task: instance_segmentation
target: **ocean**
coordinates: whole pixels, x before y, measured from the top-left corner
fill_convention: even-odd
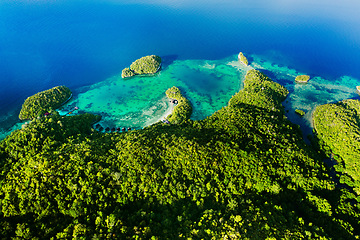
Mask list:
[[[358,98],[355,88],[360,82],[360,2],[352,0],[337,1],[283,0],[268,1],[264,0],[201,0],[197,1],[183,0],[155,0],[151,1],[131,0],[1,0],[0,8],[0,139],[21,125],[18,116],[22,104],[28,96],[58,85],[65,85],[73,91],[75,97],[59,111],[65,112],[77,105],[81,112],[91,112],[103,115],[102,125],[112,127],[125,127],[142,128],[161,119],[171,107],[164,96],[167,88],[176,85],[183,90],[194,106],[193,119],[202,119],[226,105],[231,96],[241,89],[242,81],[247,69],[236,61],[237,54],[241,51],[250,59],[253,68],[261,69],[276,81],[284,85],[291,91],[285,106],[290,120],[301,125],[305,132],[311,131],[311,113],[317,105],[348,98]],[[160,55],[163,60],[163,68],[157,76],[124,80],[120,76],[122,69],[138,58],[152,54]],[[308,74],[313,78],[305,85],[294,84],[293,79],[297,74]],[[294,108],[302,108],[307,114],[302,120],[293,113]]]

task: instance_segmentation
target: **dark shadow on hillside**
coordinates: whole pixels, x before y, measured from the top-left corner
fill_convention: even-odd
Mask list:
[[[285,229],[290,232],[303,234],[309,230],[313,233],[317,232],[315,229],[320,226],[324,231],[323,236],[340,237],[343,239],[354,239],[341,224],[333,220],[333,216],[327,214],[319,211],[315,205],[306,199],[307,194],[301,189],[296,191],[285,188],[278,194],[274,194],[263,192],[260,194],[254,191],[246,190],[246,193],[240,196],[235,194],[229,195],[225,198],[226,204],[217,201],[202,189],[205,197],[198,197],[195,201],[190,197],[188,197],[168,203],[161,202],[157,197],[142,198],[128,203],[117,209],[114,214],[120,217],[125,226],[135,226],[140,223],[151,228],[151,234],[156,235],[160,235],[166,238],[176,238],[181,234],[184,236],[191,236],[193,229],[198,230],[196,236],[200,239],[205,239],[209,237],[206,229],[211,229],[213,234],[220,234],[223,229],[223,225],[213,225],[214,222],[224,222],[229,224],[234,217],[239,215],[243,223],[252,223],[232,227],[242,235],[240,236],[252,237],[257,236],[257,239],[265,239],[270,233],[274,232],[277,236],[285,238],[287,234],[283,231]],[[151,237],[143,232],[139,234],[141,238],[146,238]],[[263,227],[264,222],[262,219],[267,219],[268,230]],[[185,223],[201,223],[193,225],[193,228],[189,228]],[[305,225],[300,225],[299,218],[303,219]],[[230,202],[235,203],[233,208],[228,206]],[[186,179],[192,185],[196,184],[192,180]],[[350,219],[351,222],[356,224],[356,219]],[[121,234],[117,228],[116,234]],[[217,193],[217,189],[211,189]],[[315,225],[309,228],[308,225]],[[334,195],[330,193],[331,197]]]

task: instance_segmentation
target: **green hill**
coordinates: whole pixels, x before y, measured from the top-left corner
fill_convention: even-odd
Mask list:
[[[281,102],[289,91],[258,71],[252,70],[247,73],[243,89],[231,98],[228,105],[202,121],[192,121],[186,112],[179,114],[186,117],[177,124],[158,123],[143,129],[122,133],[111,133],[103,134],[91,129],[91,124],[97,121],[97,117],[89,114],[67,117],[62,117],[57,114],[36,119],[22,129],[14,132],[0,143],[1,172],[0,177],[0,237],[6,239],[16,238],[49,239],[61,238],[106,239],[176,239],[181,238],[206,239],[354,239],[359,233],[359,206],[355,195],[348,190],[335,187],[321,158],[303,142],[298,126],[286,120]]]
[[[35,117],[43,115],[51,110],[58,108],[72,96],[70,89],[64,86],[58,86],[51,89],[43,91],[29,97],[25,100],[19,115],[20,120],[31,119],[35,118]]]
[[[354,188],[354,190],[359,196],[360,192],[360,101],[348,99],[335,103],[322,105],[317,107],[313,115],[314,126],[321,148],[329,155],[331,154],[335,159],[337,161],[336,170],[341,173],[340,181]]]
[[[160,57],[155,55],[149,55],[151,56],[146,56],[136,60],[130,66],[130,68],[124,68],[122,72],[122,76],[123,78],[135,76],[135,75],[152,74],[156,73],[160,68],[161,66],[161,61],[162,61]]]

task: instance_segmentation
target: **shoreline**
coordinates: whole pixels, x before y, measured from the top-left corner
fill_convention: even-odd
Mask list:
[[[171,115],[173,111],[175,106],[173,105],[175,104],[169,104],[169,106],[165,113],[160,117],[160,119],[161,121],[166,119],[169,115]]]
[[[163,102],[168,105],[167,109],[166,110],[163,114],[158,117],[153,118],[149,120],[149,121],[144,124],[143,128],[150,126],[159,122],[163,122],[170,114],[172,114],[174,107],[174,105],[169,103],[169,99],[167,98],[166,102]]]

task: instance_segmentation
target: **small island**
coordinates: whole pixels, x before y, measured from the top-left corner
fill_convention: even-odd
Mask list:
[[[27,98],[22,106],[19,116],[19,120],[25,120],[29,119],[30,120],[38,116],[44,115],[54,109],[58,108],[66,102],[71,98],[72,94],[71,90],[65,86],[58,86],[51,89],[40,92]]]
[[[356,86],[357,91],[360,95],[360,86]]]
[[[124,68],[122,71],[122,78],[132,77],[133,76],[138,75],[153,74],[157,72],[158,72],[161,67],[161,63],[162,61],[160,57],[155,55],[149,55],[136,60],[130,66],[130,68]]]
[[[295,82],[302,83],[306,83],[310,80],[310,76],[308,75],[299,75],[295,78]]]
[[[238,56],[239,61],[245,65],[248,66],[248,60],[247,59],[241,51]]]
[[[305,115],[305,112],[303,110],[297,109],[295,111],[296,115],[297,114],[301,116],[301,117]]]

